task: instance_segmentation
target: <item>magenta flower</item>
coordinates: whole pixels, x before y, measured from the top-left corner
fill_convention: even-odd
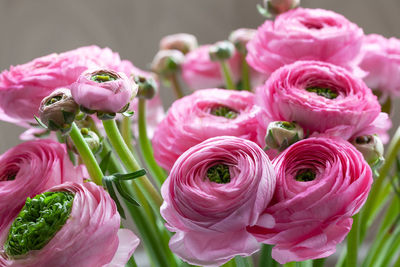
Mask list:
[[[367,134],[385,133],[390,123],[386,114],[379,115],[381,108],[376,98],[362,80],[355,77],[345,69],[328,63],[313,61],[300,61],[281,68],[274,72],[265,84],[257,89],[256,98],[259,104],[264,110],[258,118],[263,127],[259,137],[260,142],[264,137],[269,121],[295,121],[307,132],[311,133],[315,132],[326,133],[348,139],[355,136]]]
[[[262,149],[250,141],[235,137],[222,136],[209,139],[187,150],[176,162],[168,178],[162,186],[162,194],[164,202],[161,208],[161,213],[167,223],[166,227],[171,231],[177,233],[170,239],[170,248],[177,255],[189,263],[197,265],[221,265],[236,255],[247,256],[257,251],[259,246],[253,237],[247,233],[246,226],[253,226],[259,218],[260,213],[266,208],[273,194],[275,186],[275,175],[270,161]]]
[[[359,152],[349,143],[340,139],[318,138],[310,138],[295,143],[274,159],[273,163],[277,177],[277,182],[274,197],[270,205],[264,212],[256,226],[247,228],[260,242],[275,245],[272,251],[272,257],[281,264],[292,261],[301,261],[326,257],[334,253],[336,245],[342,241],[350,230],[352,223],[352,216],[358,212],[367,198],[372,182],[372,171]]]
[[[122,110],[131,100],[136,94],[138,89],[137,85],[122,72],[117,72],[104,69],[98,69],[96,70],[88,70],[81,74],[75,83],[70,86],[72,95],[75,101],[80,105],[87,109],[97,111],[116,113]]]
[[[62,228],[53,236],[43,248],[26,253],[17,257],[4,256],[0,258],[0,266],[24,266],[28,267],[41,266],[58,266],[62,267],[77,266],[106,266],[111,267],[124,266],[138,245],[140,240],[128,229],[119,229],[120,225],[120,216],[117,211],[116,206],[113,200],[103,188],[91,183],[78,184],[74,183],[67,183],[51,188],[49,192],[71,192],[74,196],[72,206],[69,216]],[[4,240],[4,235],[8,235],[8,230],[3,232],[1,240]]]
[[[363,42],[362,51],[363,57],[359,67],[368,73],[364,80],[371,89],[380,91],[385,95],[391,95],[396,97],[400,97],[400,40],[393,37],[389,39],[376,34],[366,35]]]
[[[239,137],[253,141],[257,141],[257,129],[259,126],[256,116],[261,111],[258,107],[254,105],[254,94],[249,92],[218,89],[198,90],[191,95],[182,98],[174,102],[163,121],[158,126],[152,140],[155,159],[165,169],[170,170],[177,159],[181,154],[191,147],[211,137],[226,135]]]
[[[262,25],[258,29],[256,36],[249,42],[247,47],[248,51],[247,62],[255,69],[266,74],[270,74],[283,65],[289,64],[299,60],[315,60],[328,62],[351,69],[357,64],[357,57],[360,51],[363,35],[363,30],[353,23],[349,21],[341,15],[331,11],[320,9],[314,9],[296,8],[280,15],[273,21],[268,20]]]
[[[37,140],[23,143],[9,150],[0,156],[0,233],[6,227],[13,218],[17,215],[24,204],[26,199],[47,190],[52,187],[67,182],[74,182],[79,183],[83,182],[83,177],[87,172],[82,166],[74,167],[70,161],[64,145],[51,140]]]
[[[27,126],[27,122],[35,122],[34,115],[38,116],[39,105],[42,99],[48,95],[58,87],[65,87],[75,82],[81,73],[89,68],[95,68],[104,67],[112,69],[117,69],[121,61],[118,53],[114,53],[108,48],[102,49],[96,46],[83,47],[60,54],[53,54],[35,59],[32,61],[23,65],[11,66],[9,71],[5,70],[0,75],[0,120],[2,120]]]

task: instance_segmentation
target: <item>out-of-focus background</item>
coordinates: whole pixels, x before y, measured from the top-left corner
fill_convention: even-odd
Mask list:
[[[121,58],[130,60],[138,67],[148,69],[151,61],[158,48],[159,41],[164,35],[180,32],[192,33],[197,36],[200,43],[209,43],[227,38],[231,31],[240,27],[257,27],[265,20],[257,11],[255,6],[263,0],[100,0],[0,0],[0,70],[8,69],[10,65],[23,64],[37,57],[56,52],[62,52],[82,46],[95,44],[101,47],[110,47],[113,51],[120,52]],[[387,37],[400,37],[400,0],[301,0],[301,6],[306,7],[330,9],[342,14],[363,28],[366,33],[379,33]],[[20,142],[18,138],[23,129],[0,121],[0,154]],[[173,95],[169,90],[165,90],[160,93],[167,105],[173,101]],[[395,119],[395,125],[399,124],[400,113]],[[400,107],[397,100],[397,114]]]

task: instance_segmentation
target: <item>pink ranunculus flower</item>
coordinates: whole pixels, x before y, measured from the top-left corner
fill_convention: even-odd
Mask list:
[[[366,200],[372,183],[372,171],[359,152],[349,143],[339,138],[335,139],[322,137],[318,138],[309,138],[295,143],[273,160],[277,182],[274,196],[269,206],[264,212],[256,226],[247,228],[249,232],[255,236],[259,242],[275,245],[272,251],[272,257],[282,264],[293,261],[299,261],[327,257],[335,252],[336,245],[342,241],[350,230],[352,223],[352,216],[358,212]]]
[[[27,267],[46,266],[56,266],[65,267],[74,266],[78,267],[95,266],[111,267],[124,266],[138,245],[140,240],[128,229],[120,229],[120,216],[117,211],[116,204],[103,188],[92,183],[88,182],[83,184],[71,183],[67,183],[53,187],[48,191],[55,192],[70,192],[74,194],[74,198],[70,215],[66,222],[50,241],[40,250],[31,251],[26,254],[15,259],[4,257],[0,258],[1,266],[23,266]],[[8,231],[4,231],[0,238],[1,245],[3,245],[8,235]]]
[[[358,57],[362,43],[363,35],[363,30],[353,23],[349,21],[341,15],[331,11],[320,9],[313,9],[297,8],[280,15],[273,21],[268,20],[262,25],[258,29],[256,36],[249,42],[247,47],[248,51],[247,60],[250,65],[255,69],[266,74],[270,74],[283,65],[289,64],[299,60],[315,60],[333,63],[350,69],[354,69],[360,57]]]
[[[71,92],[74,99],[78,104],[90,110],[115,113],[119,112],[127,105],[136,94],[138,89],[137,85],[122,72],[117,72],[105,69],[97,69],[95,70],[88,70],[82,73],[77,80],[77,81],[70,86]]]
[[[170,170],[175,162],[181,154],[191,147],[211,137],[226,135],[239,137],[253,141],[257,141],[258,125],[257,114],[261,111],[259,107],[255,105],[254,94],[246,91],[236,91],[220,89],[208,89],[197,91],[191,95],[182,98],[174,102],[163,121],[157,127],[152,140],[155,159],[165,169]]]
[[[380,115],[381,108],[377,99],[361,79],[355,77],[344,68],[329,63],[314,61],[301,61],[282,67],[273,73],[266,83],[258,88],[256,94],[257,103],[263,108],[263,112],[258,116],[260,124],[263,126],[259,136],[259,142],[263,141],[269,121],[295,121],[303,128],[305,133],[328,133],[335,136],[340,136],[344,139],[348,139],[368,129],[368,134],[382,134],[388,129],[381,129],[390,126],[390,122],[384,114]]]
[[[113,52],[108,48],[103,49],[96,46],[88,46],[58,54],[52,54],[35,59],[25,64],[10,67],[10,70],[4,70],[0,75],[0,119],[6,121],[25,126],[28,126],[26,122],[35,122],[34,115],[38,116],[38,111],[41,100],[57,88],[67,86],[75,82],[81,73],[90,68],[98,68],[102,67],[106,68],[115,69],[119,66],[121,60],[118,54]]]
[[[380,91],[386,96],[390,95],[396,97],[400,97],[400,39],[394,38],[387,39],[384,37],[376,34],[373,34],[365,36],[362,48],[362,53],[363,57],[360,65],[361,69],[368,73],[364,79],[366,83],[371,89]]]
[[[17,215],[24,204],[27,197],[31,197],[44,191],[54,186],[67,182],[71,182],[82,183],[87,171],[82,166],[74,167],[69,159],[65,146],[57,142],[50,140],[39,140],[37,141],[31,141],[23,143],[9,150],[0,156],[0,233],[6,227],[13,218]]]
[[[169,244],[172,251],[184,260],[192,264],[206,266],[221,265],[236,255],[247,256],[259,250],[259,245],[252,236],[247,233],[246,226],[253,226],[259,218],[260,213],[266,208],[272,197],[275,187],[275,175],[270,161],[262,149],[253,142],[236,137],[226,136],[211,138],[189,149],[177,160],[170,174],[161,189],[164,202],[161,208],[161,213],[166,221],[166,227],[171,231],[176,233],[171,239]]]

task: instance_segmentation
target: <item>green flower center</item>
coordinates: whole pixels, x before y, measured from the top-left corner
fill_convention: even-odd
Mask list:
[[[281,121],[279,122],[277,122],[277,126],[287,130],[292,130],[296,128],[296,126],[293,122]]]
[[[234,119],[238,116],[238,112],[226,106],[218,106],[211,109],[211,113],[212,115],[224,117],[230,119]]]
[[[74,196],[74,194],[67,192],[46,192],[31,198],[27,198],[25,205],[11,226],[8,237],[4,245],[5,252],[10,256],[14,256],[23,255],[32,250],[39,250],[43,248],[63,226],[66,222],[71,212]]]
[[[45,105],[48,106],[53,104],[61,100],[62,100],[63,96],[62,98],[62,95],[58,95],[56,96],[55,96],[46,101]]]
[[[117,76],[110,73],[100,72],[101,73],[97,73],[91,76],[91,80],[100,83],[107,82],[117,80],[118,78]]]
[[[330,99],[335,99],[338,95],[338,93],[328,88],[316,87],[310,87],[306,89],[306,91],[315,93],[320,96]]]
[[[230,176],[229,168],[227,165],[223,164],[218,164],[211,167],[207,170],[207,178],[212,182],[223,184],[229,183],[231,179]]]
[[[308,169],[303,169],[298,171],[296,175],[295,180],[298,181],[305,182],[312,181],[316,178],[316,174],[314,170],[307,168]]]

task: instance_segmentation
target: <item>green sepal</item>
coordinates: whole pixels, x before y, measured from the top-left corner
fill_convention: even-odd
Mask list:
[[[132,117],[134,115],[134,111],[126,111],[122,113],[123,116],[128,117]]]
[[[112,174],[119,180],[130,180],[138,178],[145,175],[147,173],[145,169],[142,169],[131,173],[125,174],[118,174],[120,173]]]
[[[117,113],[110,112],[112,113],[97,111],[97,115],[98,119],[103,120],[110,120],[115,118],[116,114]]]
[[[79,106],[80,110],[81,111],[86,114],[90,114],[89,115],[96,113],[96,111],[94,110],[89,109],[81,105]]]
[[[102,159],[100,163],[99,162],[99,166],[103,173],[106,173],[109,167],[109,163],[111,158],[112,153],[111,149]]]
[[[47,129],[48,130],[46,130],[42,132],[33,134],[35,137],[40,138],[44,138],[49,136],[51,132],[51,131]]]
[[[119,180],[115,180],[114,183],[117,189],[117,190],[123,198],[132,204],[136,206],[140,206],[140,204],[124,190],[122,186],[120,181]]]
[[[271,13],[268,12],[268,10],[259,4],[256,5],[258,6],[256,6],[259,13],[260,14],[265,17],[265,18],[270,19],[273,17]]]
[[[38,124],[38,126],[42,127],[40,128],[48,129],[48,127],[39,119],[41,118],[38,118],[35,114],[34,117]]]
[[[70,124],[75,120],[75,116],[76,116],[74,112],[71,112],[63,110],[61,111],[63,115],[64,121],[66,124]]]

